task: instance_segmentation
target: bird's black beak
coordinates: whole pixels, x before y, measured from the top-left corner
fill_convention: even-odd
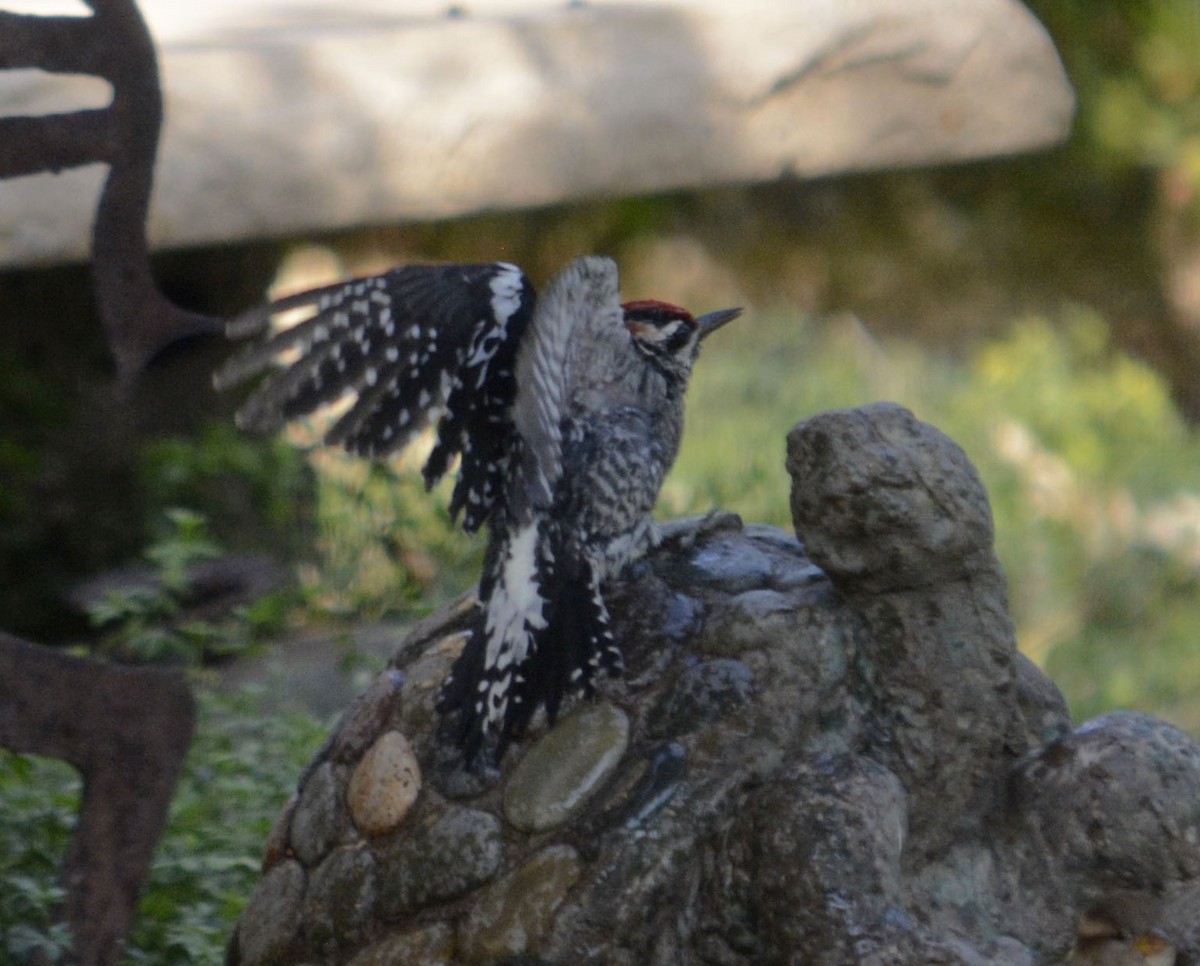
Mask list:
[[[696,322],[699,330],[699,337],[701,341],[726,324],[742,315],[742,308],[738,307],[708,313],[697,318]]]

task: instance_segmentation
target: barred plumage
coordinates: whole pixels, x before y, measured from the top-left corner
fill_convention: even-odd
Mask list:
[[[236,336],[260,333],[278,311],[312,306],[313,316],[232,358],[215,376],[220,388],[248,380],[274,365],[281,354],[299,356],[260,387],[239,412],[239,425],[268,431],[354,392],[357,397],[325,438],[361,456],[378,456],[400,449],[436,417],[437,440],[422,472],[428,487],[441,477],[457,455],[461,465],[449,508],[469,532],[489,523],[478,621],[439,696],[439,712],[457,718],[457,737],[469,761],[490,741],[498,757],[542,705],[553,722],[565,696],[592,693],[596,673],[620,673],[623,660],[611,632],[602,586],[643,550],[649,540],[651,512],[664,476],[677,455],[682,428],[683,395],[700,340],[740,312],[732,309],[700,318],[662,302],[619,303],[616,266],[605,257],[575,259],[549,283],[539,302],[522,272],[513,265],[413,266],[280,300],[232,322],[228,331]]]
[[[451,515],[463,514],[463,527],[472,532],[484,523],[502,487],[508,456],[510,408],[515,394],[514,369],[517,348],[534,310],[535,292],[516,265],[498,264],[403,267],[381,275],[337,284],[284,298],[234,319],[226,329],[232,338],[264,333],[275,314],[311,307],[313,316],[260,342],[228,361],[213,378],[218,389],[238,384],[274,367],[282,355],[295,354],[299,358],[267,379],[238,411],[238,425],[266,433],[354,392],[357,399],[326,433],[325,442],[361,456],[378,457],[403,449],[440,412],[436,443],[422,471],[427,488],[442,478],[455,456],[463,456],[459,476],[451,501]]]

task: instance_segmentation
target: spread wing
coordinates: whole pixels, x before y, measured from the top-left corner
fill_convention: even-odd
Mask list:
[[[585,354],[610,337],[629,340],[622,324],[617,267],[611,259],[592,256],[575,259],[547,284],[535,324],[521,346],[516,362],[516,391],[513,420],[521,442],[520,459],[510,492],[510,512],[518,527],[528,522],[534,514],[551,510],[563,472],[564,427],[578,384],[591,374],[579,370],[589,362]]]
[[[501,493],[514,436],[510,413],[516,392],[514,370],[519,343],[534,310],[535,294],[523,272],[506,262],[474,265],[416,265],[291,296],[233,319],[226,331],[235,338],[263,334],[276,314],[301,308],[312,313],[297,325],[264,338],[227,362],[213,377],[217,388],[227,388],[272,371],[237,413],[239,426],[267,432],[352,394],[357,397],[326,434],[325,441],[361,456],[380,456],[402,449],[429,422],[437,418],[437,441],[422,473],[429,487],[445,473],[456,454],[463,462],[450,505],[452,516],[464,511],[463,528],[474,531],[484,522]]]
[[[577,520],[563,517],[564,466],[577,429],[571,413],[580,387],[594,379],[594,351],[608,340],[629,342],[622,321],[616,265],[607,258],[589,257],[574,260],[548,284],[517,355],[513,421],[516,432],[503,526],[494,527],[481,583],[482,625],[469,641],[442,692],[439,708],[444,712],[461,710],[459,738],[470,759],[489,733],[498,735],[497,756],[511,739],[520,736],[537,706],[544,705],[553,721],[564,695],[577,690],[590,693],[592,672],[600,666],[616,673],[621,663],[608,628],[608,615],[599,591],[600,574],[571,532]]]

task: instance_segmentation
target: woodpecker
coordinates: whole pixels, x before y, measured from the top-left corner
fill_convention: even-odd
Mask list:
[[[469,533],[487,523],[488,533],[475,625],[438,696],[438,712],[450,720],[467,762],[489,745],[497,762],[508,744],[522,735],[537,707],[544,707],[551,725],[568,695],[592,696],[596,673],[621,674],[622,656],[612,634],[602,586],[645,550],[652,539],[651,513],[666,474],[677,456],[683,428],[684,393],[702,340],[742,312],[731,308],[699,317],[661,300],[620,302],[617,268],[609,258],[593,256],[575,259],[550,281],[539,299],[523,271],[511,264],[415,265],[291,296],[232,320],[226,331],[234,338],[263,334],[279,312],[304,308],[312,314],[296,326],[265,337],[228,361],[213,378],[220,390],[251,379],[288,357],[281,370],[267,377],[236,414],[240,427],[269,432],[351,394],[357,396],[327,432],[325,442],[361,456],[378,457],[400,450],[428,425],[436,426],[434,446],[422,471],[428,489],[460,458],[449,509]]]

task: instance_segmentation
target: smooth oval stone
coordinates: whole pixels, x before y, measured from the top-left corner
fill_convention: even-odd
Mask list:
[[[379,835],[390,831],[400,824],[417,798],[422,782],[421,771],[415,755],[407,739],[400,732],[392,730],[381,735],[363,757],[352,776],[346,793],[351,816],[357,828],[366,835]]]
[[[400,964],[420,964],[424,966],[451,966],[454,960],[453,932],[445,923],[433,923],[410,932],[389,936],[371,945],[354,956],[347,966],[396,966]]]
[[[264,844],[261,871],[265,873],[288,856],[291,826],[300,796],[294,793],[288,799],[272,827]]]
[[[771,557],[743,539],[725,539],[708,543],[690,560],[702,583],[722,589],[725,593],[734,594],[766,586],[770,581],[772,574]]]
[[[379,915],[385,919],[399,919],[426,905],[459,896],[488,881],[499,871],[502,859],[501,821],[489,812],[452,805],[434,820],[405,832],[388,852],[380,859]]]
[[[338,780],[332,763],[324,762],[310,773],[301,790],[290,822],[290,841],[292,849],[305,867],[314,867],[341,837],[346,825],[345,817],[339,806]]]
[[[336,849],[310,874],[303,907],[305,931],[308,941],[331,958],[336,956],[340,946],[359,942],[364,938],[375,909],[377,893],[375,860],[373,854],[361,843]]]
[[[688,734],[735,712],[750,702],[753,694],[753,675],[745,664],[732,658],[717,658],[698,663],[684,670],[653,714],[651,729],[654,733],[669,736]]]
[[[306,878],[304,870],[297,861],[289,859],[276,865],[264,875],[251,895],[240,919],[237,930],[237,941],[244,966],[260,966],[277,962],[292,942],[301,922],[301,906],[305,888]]]
[[[331,741],[329,756],[330,760],[341,763],[351,762],[358,758],[378,736],[388,722],[399,700],[400,689],[404,682],[404,675],[398,670],[389,668],[378,675],[367,689],[357,699],[338,724]]]
[[[526,954],[548,930],[561,903],[580,876],[582,865],[576,850],[566,845],[555,845],[540,851],[524,865],[486,887],[474,901],[469,912],[460,925],[458,936],[458,947],[461,958],[466,962],[481,963],[499,962]]]
[[[612,773],[627,748],[629,737],[629,722],[626,714],[614,705],[603,703],[584,706],[556,726],[533,745],[511,774],[504,798],[504,814],[515,827],[527,832],[541,832],[565,823],[580,811],[590,795],[598,789]]]

